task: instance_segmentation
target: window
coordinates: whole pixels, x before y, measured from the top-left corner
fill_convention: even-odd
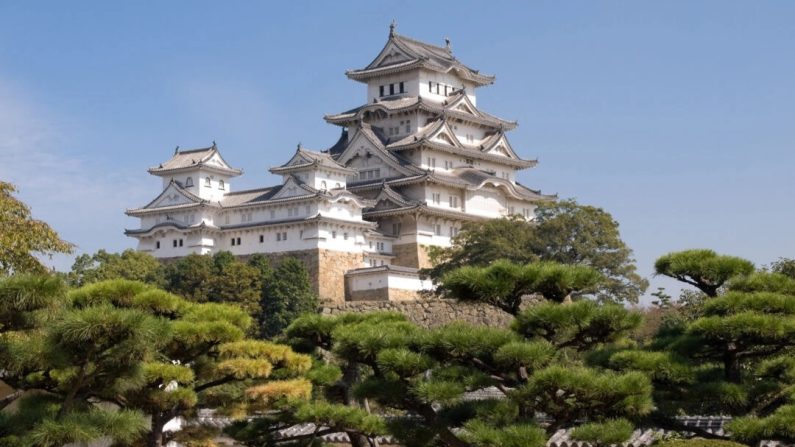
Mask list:
[[[344,240],[348,240],[348,233],[346,232],[344,233],[343,234],[343,238]]]
[[[407,120],[405,123],[405,132],[407,133],[411,133],[411,126],[410,121]]]
[[[514,206],[510,206],[509,209],[509,213],[510,215],[514,215],[515,213],[515,208]]]
[[[160,249],[160,241],[156,241],[155,247],[156,249]]]
[[[436,92],[435,92],[436,94],[440,94],[440,86],[438,82],[436,85]]]
[[[220,190],[225,190],[225,184],[223,180],[219,180],[218,185],[219,185],[218,188]]]
[[[439,193],[432,193],[432,200],[434,204],[440,204],[441,200],[441,194]]]
[[[393,223],[392,226],[392,234],[398,236],[401,234],[401,223]]]
[[[332,231],[332,238],[335,239],[336,239],[337,236],[337,232],[336,231]]]
[[[436,164],[436,159],[433,157],[427,157],[427,166],[431,168],[435,168]]]
[[[440,224],[436,224],[434,227],[434,231],[435,235],[440,236],[441,236],[441,226]]]
[[[183,239],[179,239],[179,247],[182,247],[183,245]]]
[[[523,213],[523,216],[527,219],[533,218],[531,209],[525,208],[522,209]]]
[[[310,205],[306,205],[305,208],[305,214],[308,215],[310,214],[311,210],[311,209]]]
[[[393,83],[389,85],[389,89],[390,95],[394,95],[395,93],[394,85]]]
[[[444,95],[447,96],[448,94],[448,87],[446,84],[444,87]]]
[[[270,210],[270,218],[273,219],[275,218],[275,210]]]
[[[452,194],[449,198],[449,206],[452,208],[457,208],[458,206],[458,197],[456,196],[452,196]]]
[[[445,160],[445,169],[452,169],[453,165],[453,163],[454,162]]]
[[[235,238],[231,238],[231,246],[235,246],[236,244],[236,240]]]
[[[287,233],[285,232],[277,232],[277,241],[286,241],[287,239]]]
[[[303,240],[304,230],[300,230],[299,233],[299,239]]]
[[[264,243],[264,235],[259,235],[259,241],[260,243]]]
[[[383,242],[377,242],[377,249],[379,252],[383,252],[385,251],[384,244]]]
[[[192,177],[188,177],[186,180],[185,185],[187,187],[191,187],[193,186],[193,182]]]
[[[211,187],[211,181],[210,177],[206,177],[205,180],[205,187]]]
[[[340,188],[342,187],[341,183],[337,182],[335,184],[335,188]]]
[[[465,163],[468,165],[474,165],[473,159],[471,159],[467,158],[466,160],[465,158]]]
[[[363,171],[360,172],[360,178],[361,180],[370,179],[375,179],[380,178],[380,168],[376,169],[375,169]]]
[[[281,241],[281,232],[277,232],[277,241]]]
[[[173,247],[177,247],[178,246],[178,242],[177,239],[174,239],[173,242]]]
[[[286,241],[287,239],[287,232],[282,232],[282,240]]]
[[[380,85],[382,86],[379,86],[379,96],[383,97],[384,95],[385,89],[384,85]]]
[[[455,226],[450,226],[449,229],[451,238],[457,236],[458,232],[458,228],[454,227]]]
[[[404,82],[400,82],[399,85],[399,92],[401,93],[405,93],[404,84]]]
[[[325,190],[327,189],[327,185],[326,181],[321,181],[320,188],[321,190]]]

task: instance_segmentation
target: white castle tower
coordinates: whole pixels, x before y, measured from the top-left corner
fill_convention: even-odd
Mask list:
[[[327,122],[343,127],[340,140],[327,151],[315,152],[299,147],[286,163],[269,171],[282,177],[281,185],[246,191],[231,191],[231,180],[242,173],[225,162],[215,144],[209,148],[175,152],[171,159],[148,171],[163,179],[163,192],[145,207],[127,210],[128,215],[141,218],[140,228],[125,233],[140,240],[138,248],[160,258],[176,258],[192,253],[205,254],[226,250],[241,256],[263,253],[275,262],[288,255],[305,261],[319,296],[328,301],[414,299],[418,290],[429,286],[416,274],[419,268],[428,267],[427,246],[448,246],[464,222],[513,215],[533,220],[536,203],[556,199],[516,182],[517,171],[535,166],[537,161],[520,158],[507,139],[506,132],[517,127],[515,122],[504,120],[477,109],[476,89],[494,83],[494,76],[483,75],[455,59],[448,40],[445,47],[431,45],[397,34],[392,24],[386,45],[367,67],[346,72],[348,78],[367,84],[366,103],[349,111],[324,117]]]

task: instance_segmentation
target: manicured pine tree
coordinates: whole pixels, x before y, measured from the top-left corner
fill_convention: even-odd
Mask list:
[[[792,400],[795,390],[795,363],[792,356],[795,351],[795,280],[779,273],[753,272],[753,266],[749,261],[734,257],[719,255],[709,250],[690,250],[665,255],[656,264],[659,273],[674,277],[699,289],[709,296],[694,319],[682,321],[679,327],[663,331],[647,350],[630,350],[612,354],[608,361],[614,369],[643,371],[653,380],[658,408],[650,417],[650,423],[667,428],[677,428],[676,414],[727,414],[737,416],[727,427],[727,437],[749,443],[765,440],[795,441],[795,404]],[[706,437],[717,437],[697,429],[678,426]]]
[[[188,421],[202,408],[212,409],[219,415],[242,417],[253,411],[265,409],[268,400],[287,394],[297,399],[308,399],[311,392],[311,384],[299,376],[311,368],[311,358],[295,353],[287,346],[245,338],[253,321],[247,312],[235,305],[215,303],[191,303],[173,294],[132,281],[114,280],[90,285],[69,293],[70,300],[76,308],[90,308],[101,306],[143,311],[166,324],[169,331],[157,353],[140,363],[141,377],[137,386],[112,398],[105,396],[123,408],[141,410],[151,418],[151,427],[147,436],[146,446],[164,446],[169,439],[163,431],[164,424],[179,416]],[[202,430],[189,430],[179,434],[183,439],[191,435],[206,437],[217,435],[219,431],[206,427]]]

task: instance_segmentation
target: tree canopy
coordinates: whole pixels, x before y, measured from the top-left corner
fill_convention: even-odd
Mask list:
[[[61,239],[55,231],[46,223],[32,218],[30,208],[24,203],[13,196],[17,189],[11,184],[0,180],[0,275],[7,275],[13,273],[42,273],[46,271],[45,266],[37,259],[37,255],[51,255],[61,253],[72,253],[73,245]]]
[[[0,440],[12,445],[53,446],[71,442],[87,442],[106,436],[119,443],[143,441],[149,446],[163,446],[169,439],[163,431],[164,424],[177,416],[191,417],[201,408],[208,408],[222,414],[239,416],[269,408],[270,403],[286,394],[300,400],[309,398],[312,384],[301,376],[313,366],[310,358],[294,352],[287,346],[245,338],[252,321],[245,311],[234,305],[214,303],[194,303],[137,281],[113,280],[95,283],[67,293],[59,280],[52,278],[14,277],[0,281],[0,295],[6,303],[2,309],[4,325],[0,346],[0,360],[4,366],[3,379],[15,388],[26,392],[18,401],[18,410],[0,420]],[[219,430],[204,426],[205,430],[185,430],[179,434],[183,439],[192,435],[209,439]],[[115,404],[119,410],[96,404],[105,402]]]
[[[618,224],[610,214],[599,208],[577,204],[573,199],[540,205],[536,210],[536,220],[529,223],[519,216],[476,222],[466,223],[448,248],[431,248],[429,252],[434,266],[424,272],[435,280],[460,267],[484,267],[499,259],[505,259],[518,264],[525,264],[539,260],[591,267],[601,274],[601,280],[590,289],[581,291],[602,300],[636,302],[649,284],[637,273],[631,249],[621,240]]]

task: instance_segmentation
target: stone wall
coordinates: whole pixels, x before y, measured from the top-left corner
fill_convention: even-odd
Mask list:
[[[293,257],[304,263],[307,269],[313,290],[322,302],[345,302],[345,280],[344,273],[349,270],[362,267],[363,263],[363,254],[332,251],[320,249],[310,249],[275,253],[260,253],[270,261],[271,265],[275,268],[287,257]],[[245,255],[238,258],[247,259],[251,255]]]
[[[407,244],[397,244],[392,246],[394,257],[393,264],[401,266],[416,268],[429,268],[431,265],[427,252],[427,247],[416,243],[411,243]]]
[[[349,312],[366,313],[380,311],[392,311],[402,313],[412,322],[427,328],[436,327],[456,321],[462,321],[474,324],[495,327],[508,327],[513,319],[508,313],[486,304],[443,299],[429,299],[413,301],[353,301],[341,303],[325,304],[321,312],[326,315],[332,315]]]
[[[389,288],[381,288],[365,290],[354,291],[349,287],[346,293],[346,300],[350,302],[375,301],[415,301],[420,299],[420,291]]]

